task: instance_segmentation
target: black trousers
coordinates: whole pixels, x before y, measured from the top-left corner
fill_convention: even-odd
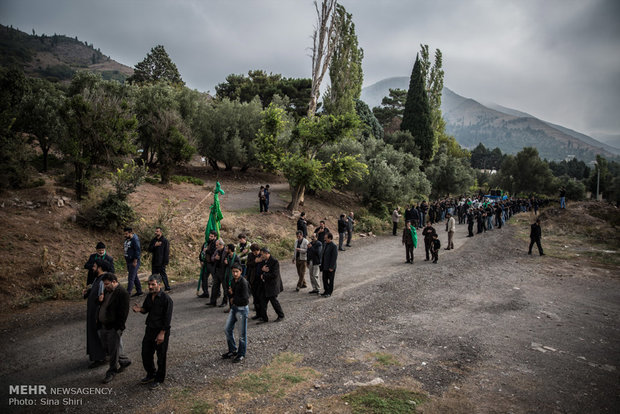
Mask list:
[[[431,240],[426,240],[426,237],[424,241],[425,249],[426,260],[429,260],[430,258]]]
[[[210,303],[216,305],[217,299],[220,295],[220,286],[223,291],[223,302],[226,298],[226,291],[227,287],[225,286],[224,279],[224,274],[219,271],[215,270],[213,274],[213,280]]]
[[[152,265],[152,274],[159,274],[161,277],[165,287],[165,289],[169,290],[171,288],[170,287],[166,271],[166,266],[160,266]]]
[[[469,223],[468,224],[468,235],[469,237],[473,237],[474,236],[473,229],[473,222]]]
[[[438,260],[438,251],[432,251],[432,257],[434,263],[435,261],[435,264]]]
[[[164,382],[166,371],[166,359],[170,333],[169,329],[165,332],[164,341],[160,344],[156,344],[156,339],[160,331],[161,330],[146,327],[144,337],[142,343],[142,358],[143,366],[148,376],[154,376],[156,382]],[[154,357],[155,352],[157,355],[157,368],[155,370]]]
[[[333,291],[334,287],[334,285],[335,271],[330,272],[329,270],[323,270],[323,274],[322,277],[324,289],[324,293],[327,294],[331,295]]]
[[[529,247],[528,254],[531,254],[532,250],[534,244],[536,244],[540,255],[544,255],[543,250],[541,244],[541,240],[539,239],[531,239],[531,241]]]
[[[207,297],[209,297],[208,283],[209,279],[209,275],[213,275],[214,264],[210,263],[205,263],[201,271],[202,272],[201,285],[203,292],[206,296]]]
[[[281,306],[278,300],[277,296],[268,297],[262,296],[261,299],[261,303],[260,308],[257,312],[259,317],[265,321],[268,321],[267,311],[267,307],[268,303],[272,303],[271,304],[278,317],[282,318],[285,316]]]
[[[398,224],[397,222],[393,222],[393,235],[396,236],[397,234],[397,230]]]
[[[414,248],[413,244],[410,245],[406,244],[405,243],[406,255],[406,261],[409,262],[413,262],[413,258]]]

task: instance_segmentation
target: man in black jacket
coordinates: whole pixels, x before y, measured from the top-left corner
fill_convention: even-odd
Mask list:
[[[96,253],[92,254],[84,266],[84,269],[88,270],[87,282],[86,285],[91,285],[97,276],[93,269],[96,260],[100,259],[108,263],[109,267],[111,273],[115,273],[114,265],[114,261],[113,257],[107,254],[106,247],[103,242],[98,242],[96,246]]]
[[[536,243],[540,256],[544,255],[543,250],[541,244],[541,233],[540,220],[538,217],[535,222],[531,226],[530,239],[530,243],[529,247],[528,252],[531,256],[533,244]]]
[[[132,311],[147,314],[145,333],[142,343],[142,360],[146,375],[140,382],[143,384],[154,383],[149,387],[153,390],[159,388],[160,384],[164,382],[166,371],[166,361],[173,307],[173,301],[161,288],[161,275],[154,274],[149,277],[148,282],[149,292],[141,307],[137,303],[132,307]],[[155,367],[153,356],[156,352],[157,356],[157,370]]]
[[[305,238],[307,238],[307,222],[305,218],[305,212],[301,212],[300,216],[297,222],[297,231],[302,231],[304,239]]]
[[[247,324],[249,309],[249,285],[246,279],[242,277],[242,266],[238,263],[232,264],[232,281],[228,291],[230,302],[231,310],[226,321],[225,330],[228,348],[228,352],[221,355],[223,359],[229,359],[234,357],[233,363],[243,362],[245,358],[247,345]],[[234,335],[234,328],[237,321],[240,323],[239,346],[236,346]]]
[[[102,276],[105,292],[104,300],[101,305],[99,312],[99,322],[101,326],[99,333],[104,348],[109,357],[109,368],[102,383],[108,383],[114,378],[115,374],[123,371],[131,362],[128,357],[124,354],[122,345],[121,336],[124,331],[129,309],[129,295],[125,289],[119,284],[116,276],[112,273],[107,273]]]
[[[223,289],[227,289],[224,285],[225,267],[224,261],[225,255],[225,248],[222,240],[218,239],[215,244],[216,248],[212,255],[213,271],[212,278],[213,276],[213,283],[211,292],[210,301],[205,305],[215,307],[217,304],[217,299],[220,295],[220,285]],[[220,306],[225,306],[225,293],[223,299],[223,300]]]
[[[424,228],[422,232],[423,238],[424,236],[425,254],[426,256],[425,261],[429,261],[430,259],[430,254],[433,237],[434,234],[436,234],[436,231],[429,221]]]
[[[98,330],[99,326],[98,317],[101,304],[104,299],[104,285],[101,277],[110,270],[108,262],[98,258],[93,266],[93,270],[96,276],[92,284],[83,290],[83,296],[87,301],[86,329],[87,337],[87,353],[91,362],[87,368],[95,368],[104,364],[106,355]]]
[[[278,316],[275,322],[279,322],[283,320],[285,316],[281,306],[277,298],[278,294],[283,291],[283,286],[281,278],[278,260],[273,257],[267,247],[263,247],[261,250],[261,279],[264,283],[264,291],[260,308],[260,316],[261,320],[257,323],[263,323],[268,322],[267,309],[267,304],[271,303]]]
[[[322,244],[317,238],[314,234],[311,237],[311,241],[308,245],[307,250],[307,256],[309,272],[309,276],[311,284],[313,289],[308,294],[319,294],[319,290],[320,288],[318,280],[318,276],[320,271],[320,267],[322,252]]]
[[[333,241],[333,236],[331,233],[327,233],[325,237],[325,245],[323,252],[321,263],[321,269],[323,273],[322,281],[323,280],[324,293],[320,295],[323,297],[330,297],[333,291],[334,285],[334,280],[337,263],[338,250],[336,245]]]
[[[343,244],[347,228],[347,223],[346,218],[344,214],[341,214],[339,219],[338,222],[338,229],[339,239],[338,250],[340,251],[344,251]]]
[[[211,231],[209,235],[208,242],[205,242],[202,247],[199,255],[199,259],[201,264],[201,269],[199,281],[196,294],[200,298],[209,298],[208,285],[209,275],[213,276],[214,268],[214,264],[212,260],[212,256],[216,249],[215,244],[217,237],[217,232]],[[203,293],[199,294],[200,289],[202,286]]]
[[[155,232],[155,237],[150,242],[148,250],[152,255],[152,274],[160,274],[165,287],[165,291],[169,291],[171,290],[166,272],[166,267],[169,262],[169,242],[163,235],[161,227],[156,227]]]

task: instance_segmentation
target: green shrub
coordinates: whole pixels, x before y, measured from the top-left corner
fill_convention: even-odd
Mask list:
[[[184,182],[186,183],[193,184],[199,186],[203,186],[205,182],[201,179],[195,177],[187,176],[173,175],[170,179],[173,183],[180,184]]]
[[[81,209],[77,219],[79,223],[87,227],[102,229],[108,229],[113,230],[131,223],[135,220],[136,215],[132,207],[128,205],[126,201],[120,199],[114,194],[111,193],[99,203],[87,205]]]

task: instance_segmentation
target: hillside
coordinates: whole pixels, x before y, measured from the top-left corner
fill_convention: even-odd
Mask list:
[[[484,105],[477,101],[457,94],[444,87],[442,99],[442,110],[446,125],[446,131],[455,137],[461,146],[472,149],[481,142],[488,148],[498,147],[505,153],[514,154],[520,151],[523,147],[532,146],[537,148],[542,158],[553,160],[561,160],[571,156],[587,162],[593,160],[598,153],[610,159],[620,155],[620,150],[609,145],[600,142],[591,137],[561,126],[544,121],[524,112],[494,104]],[[379,105],[383,97],[388,95],[390,88],[407,89],[409,79],[405,77],[396,77],[383,80],[367,87],[362,90],[362,99],[371,107]]]
[[[74,38],[55,34],[51,36],[45,35],[28,34],[14,28],[0,25],[0,62],[3,67],[16,67],[23,68],[27,75],[46,79],[52,81],[69,81],[77,70],[87,70],[102,74],[103,79],[115,79],[122,82],[133,73],[133,69],[113,60],[92,45]]]

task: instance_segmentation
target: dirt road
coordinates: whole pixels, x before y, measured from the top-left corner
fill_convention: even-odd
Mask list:
[[[195,284],[175,288],[172,295],[175,306],[168,358],[168,375],[163,392],[153,394],[136,382],[144,375],[139,354],[145,317],[131,312],[123,340],[133,364],[106,386],[100,384],[106,368],[86,370],[84,304],[73,304],[53,312],[17,316],[0,333],[0,346],[3,356],[0,368],[2,412],[50,411],[50,407],[42,407],[37,396],[29,396],[37,401],[37,407],[8,406],[10,385],[25,384],[51,387],[110,387],[111,395],[79,396],[82,405],[60,405],[51,411],[86,412],[139,412],[166,399],[169,391],[178,387],[208,385],[219,378],[238,375],[241,371],[259,368],[284,350],[304,355],[304,364],[321,373],[319,392],[312,387],[278,402],[289,412],[301,412],[300,404],[351,391],[355,386],[343,385],[349,380],[365,382],[377,377],[392,385],[414,382],[429,393],[439,412],[534,412],[563,413],[620,412],[619,368],[620,364],[620,280],[612,275],[553,258],[527,255],[522,241],[515,239],[511,226],[465,240],[466,225],[457,226],[457,249],[447,252],[442,249],[438,265],[423,261],[423,249],[416,249],[414,265],[406,264],[399,236],[356,240],[354,246],[339,256],[334,295],[326,300],[295,291],[296,275],[289,258],[281,258],[285,291],[279,296],[287,317],[282,324],[249,325],[247,361],[241,366],[232,366],[218,357],[226,348],[223,327],[226,316],[221,310],[204,307],[205,300],[195,298]],[[368,363],[368,354],[376,352],[391,354],[399,364],[380,370]],[[240,412],[285,412],[249,402]],[[321,405],[316,402],[314,412],[322,412]]]

